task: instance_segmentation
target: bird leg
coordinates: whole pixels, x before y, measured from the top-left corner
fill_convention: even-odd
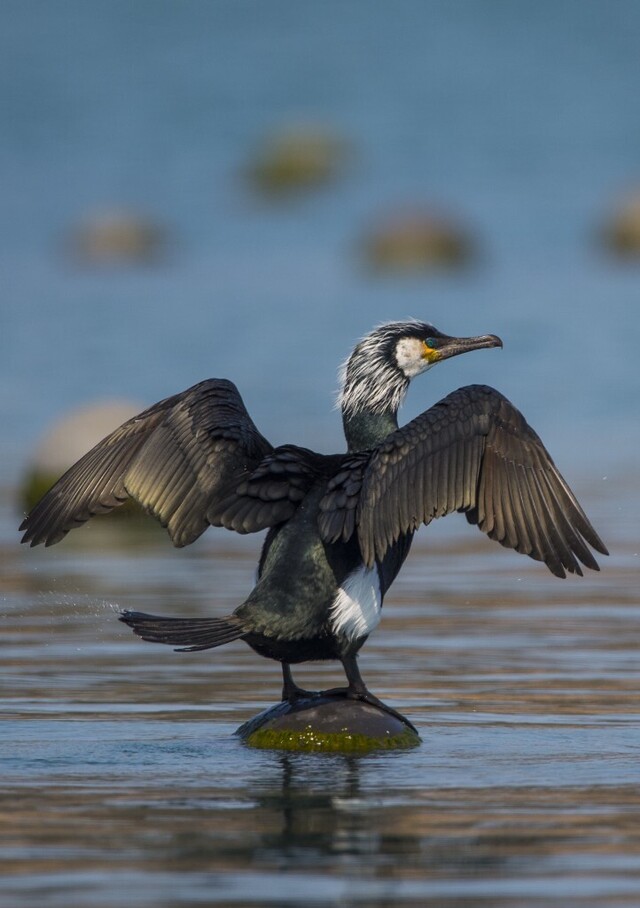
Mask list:
[[[286,662],[281,662],[283,678],[282,700],[288,702],[293,705],[300,699],[310,699],[318,696],[318,692],[308,691],[298,686],[293,679],[290,665]]]
[[[384,711],[408,726],[417,734],[417,730],[409,720],[400,713],[386,704],[370,692],[361,676],[358,666],[356,656],[352,655],[341,659],[348,682],[348,687],[336,688],[318,692],[309,691],[299,687],[294,681],[289,663],[282,662],[283,683],[282,700],[294,705],[298,700],[325,697],[343,697],[347,699],[356,700],[368,703]]]
[[[378,698],[369,691],[360,673],[356,655],[349,655],[341,659],[348,683],[348,688],[337,688],[322,692],[326,696],[344,695],[349,699],[358,700],[368,703],[386,712],[410,727],[417,734],[417,730],[408,719]]]

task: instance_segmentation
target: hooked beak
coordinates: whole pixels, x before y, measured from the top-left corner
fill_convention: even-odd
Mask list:
[[[478,349],[496,347],[503,348],[503,342],[497,335],[483,335],[472,337],[449,337],[441,338],[437,348],[438,359],[441,360]]]

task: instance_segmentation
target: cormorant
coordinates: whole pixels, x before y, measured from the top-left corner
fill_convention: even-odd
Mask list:
[[[399,429],[396,414],[412,379],[443,360],[477,349],[503,346],[498,336],[451,337],[427,323],[408,321],[381,325],[359,341],[343,369],[340,403],[348,452],[327,456],[290,444],[274,448],[255,427],[233,382],[211,378],[158,403],[123,424],[72,466],[22,521],[23,543],[52,545],[95,514],[107,512],[132,497],[162,523],[177,547],[191,544],[211,524],[246,534],[267,529],[254,590],[232,614],[215,618],[171,618],[124,610],[120,617],[141,638],[196,652],[241,639],[261,655],[282,663],[284,700],[294,701],[306,693],[293,681],[290,665],[311,660],[340,660],[349,685],[339,693],[384,706],[366,688],[358,669],[357,653],[378,623],[384,597],[403,564],[418,526],[457,510],[497,542],[545,563],[554,575],[583,574],[580,565],[599,570],[588,545],[604,555],[608,552],[538,437],[519,412],[500,392],[481,384],[461,387]]]

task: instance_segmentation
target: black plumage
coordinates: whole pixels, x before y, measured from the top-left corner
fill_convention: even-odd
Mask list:
[[[292,680],[289,664],[316,659],[340,659],[346,671],[349,696],[379,702],[366,690],[355,657],[379,618],[382,601],[408,553],[416,528],[456,510],[501,544],[545,563],[556,577],[582,573],[581,566],[599,569],[589,547],[607,555],[606,549],[538,437],[519,412],[501,393],[480,384],[460,388],[399,429],[396,414],[411,379],[441,360],[478,348],[502,346],[498,337],[454,338],[425,323],[400,321],[375,329],[359,343],[345,366],[340,399],[348,453],[326,456],[290,444],[275,448],[256,429],[233,382],[213,378],[162,401],[122,425],[69,469],[22,522],[23,543],[52,545],[95,514],[107,512],[132,497],[165,526],[175,546],[189,545],[211,524],[247,534],[268,528],[255,588],[231,616],[207,619],[169,618],[125,611],[120,618],[142,638],[191,650],[211,648],[241,638],[262,655],[282,662],[285,698],[294,699],[302,693]]]

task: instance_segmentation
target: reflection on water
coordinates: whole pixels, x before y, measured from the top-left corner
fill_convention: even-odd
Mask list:
[[[3,532],[2,617],[0,901],[15,908],[80,905],[333,905],[636,905],[640,891],[640,735],[637,718],[640,597],[636,586],[638,554],[627,529],[609,521],[612,553],[602,574],[559,583],[535,563],[505,552],[462,524],[459,533],[424,532],[392,591],[381,626],[365,648],[360,662],[372,689],[407,714],[420,730],[424,745],[413,751],[353,758],[282,754],[248,750],[232,734],[239,724],[279,697],[279,668],[238,643],[213,653],[179,654],[141,642],[115,620],[119,606],[198,614],[226,612],[252,585],[257,542],[211,533],[188,551],[175,552],[157,535],[130,537],[97,522],[49,551],[18,549]],[[334,684],[341,673],[333,666],[307,666],[301,670],[301,684]],[[611,499],[595,505],[595,524],[619,505]]]

